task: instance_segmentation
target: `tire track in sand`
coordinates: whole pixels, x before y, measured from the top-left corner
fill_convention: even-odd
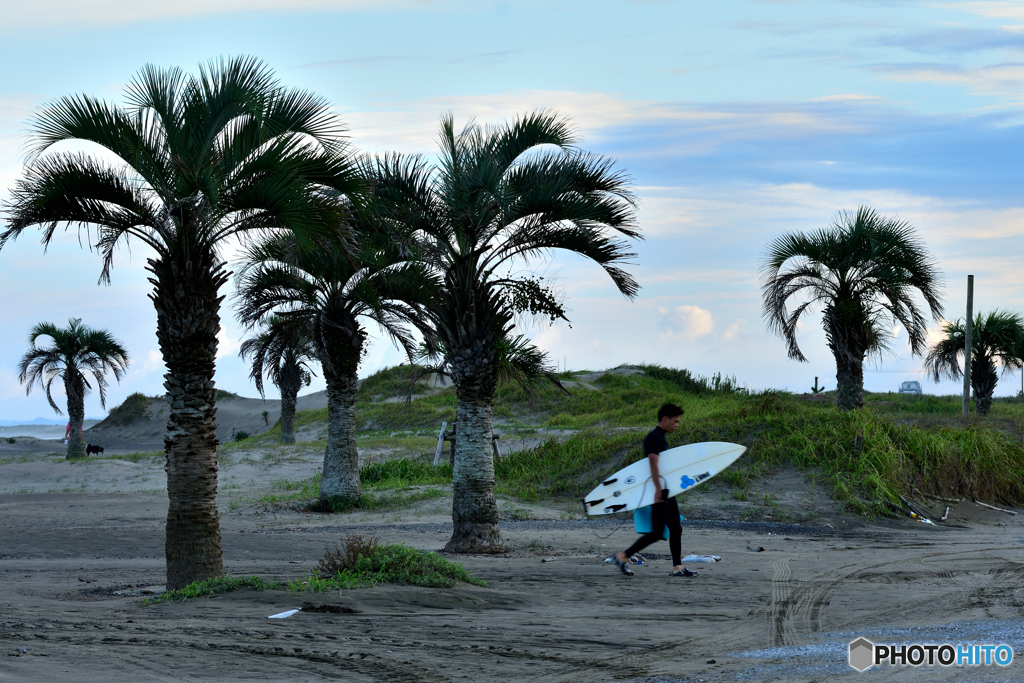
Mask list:
[[[786,558],[772,562],[773,574],[771,580],[771,593],[768,614],[768,647],[797,645],[797,636],[793,619],[791,613],[794,599],[793,588],[790,583],[791,576],[790,559]]]

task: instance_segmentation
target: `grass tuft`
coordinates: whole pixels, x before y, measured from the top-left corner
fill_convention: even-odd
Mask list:
[[[258,591],[281,589],[281,584],[275,581],[267,581],[257,576],[243,577],[234,577],[230,575],[225,575],[191,583],[184,588],[166,592],[156,597],[143,600],[142,604],[161,603],[200,598],[246,588]]]
[[[461,564],[447,560],[432,552],[421,551],[401,544],[379,544],[376,539],[366,539],[357,535],[351,535],[343,540],[343,548],[337,546],[333,553],[329,549],[313,571],[299,580],[289,584],[289,591],[321,591],[352,588],[387,583],[436,588],[453,586],[460,582],[486,587],[487,582],[469,574]]]
[[[332,551],[328,548],[314,570],[299,579],[291,581],[285,586],[276,581],[268,581],[256,576],[246,577],[222,576],[192,583],[184,588],[140,601],[143,605],[196,599],[246,588],[259,591],[286,589],[291,592],[323,592],[333,590],[346,590],[386,583],[436,588],[450,588],[460,581],[478,586],[486,586],[487,582],[469,574],[461,564],[447,560],[434,553],[410,548],[402,544],[380,544],[377,539],[350,534]]]

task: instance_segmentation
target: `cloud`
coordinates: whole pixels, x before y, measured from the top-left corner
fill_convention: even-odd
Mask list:
[[[944,4],[939,6],[989,18],[1018,20],[1024,24],[1024,6],[1015,1],[996,1],[994,2],[968,2]]]
[[[742,319],[737,319],[728,326],[721,336],[721,340],[724,342],[731,342],[737,339],[740,333],[741,328],[745,323],[746,321]]]
[[[23,96],[10,96],[0,98],[0,161],[0,187],[6,188],[11,186],[19,174],[21,165],[19,161],[23,138],[25,121],[30,115],[33,105],[31,98]]]
[[[4,27],[8,30],[29,26],[80,25],[109,25],[151,20],[186,18],[215,14],[273,11],[346,11],[408,9],[433,5],[433,0],[146,0],[142,2],[135,0],[91,0],[87,2],[72,0],[37,0],[33,2],[7,3],[4,8]]]
[[[714,328],[714,319],[710,311],[694,305],[683,305],[671,310],[659,309],[662,316],[660,326],[662,339],[682,338],[692,340],[711,334]]]
[[[1007,28],[995,29],[984,29],[965,27],[944,27],[936,29],[894,35],[878,40],[879,45],[890,47],[901,47],[920,52],[947,54],[952,53],[962,53],[1004,49],[1019,50],[1024,47],[1024,36],[1020,31]]]
[[[218,332],[217,337],[218,347],[216,357],[217,360],[234,355],[240,347],[240,340],[235,338],[227,329],[224,325],[221,325]]]
[[[612,93],[521,89],[486,95],[435,97],[402,104],[378,102],[372,110],[341,110],[343,117],[350,126],[354,145],[369,151],[401,150],[434,153],[439,114],[448,110],[454,111],[457,127],[473,118],[485,122],[504,122],[515,114],[540,109],[553,109],[570,118],[589,145],[618,139],[623,127],[673,128],[686,134],[686,149],[672,148],[672,152],[688,155],[707,154],[725,142],[769,138],[797,139],[815,135],[849,135],[869,132],[872,128],[863,119],[846,115],[835,108],[857,96],[844,96],[835,100],[819,100],[814,103],[701,105],[681,102],[628,99]]]
[[[953,64],[917,64],[880,66],[875,69],[888,73],[889,80],[901,82],[923,82],[962,87],[972,94],[1000,98],[1009,104],[1024,105],[1024,62],[1008,62],[984,66],[969,67]]]

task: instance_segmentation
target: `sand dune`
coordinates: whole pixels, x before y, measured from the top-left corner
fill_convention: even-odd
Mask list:
[[[112,416],[88,430],[88,442],[116,450],[151,450],[163,448],[163,439],[170,407],[162,400],[151,400],[147,407],[145,416],[125,424]],[[222,442],[230,442],[237,431],[243,430],[253,435],[267,430],[280,419],[281,400],[277,399],[247,398],[233,395],[217,401],[217,437]],[[321,391],[298,397],[297,411],[325,408],[327,404],[326,391]],[[268,411],[267,421],[262,416],[262,411]]]

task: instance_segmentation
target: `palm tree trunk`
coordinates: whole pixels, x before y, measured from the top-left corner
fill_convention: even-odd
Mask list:
[[[450,363],[457,389],[457,404],[456,413],[457,435],[454,452],[453,489],[453,534],[444,549],[449,552],[462,553],[500,553],[506,550],[500,534],[498,510],[494,491],[495,477],[492,450],[492,402],[496,378],[496,363],[493,347],[479,341],[471,347],[457,351]]]
[[[281,413],[280,417],[281,427],[281,434],[280,443],[285,444],[295,444],[294,426],[297,398],[302,382],[301,370],[293,364],[286,364],[280,373],[279,386],[281,397]]]
[[[283,444],[295,444],[294,426],[298,389],[299,388],[290,386],[281,386],[281,435],[280,442]]]
[[[971,382],[977,413],[982,416],[988,415],[990,411],[994,392],[998,379],[998,374],[994,363],[991,357],[983,353],[977,353],[972,357],[971,370]]]
[[[357,372],[361,347],[357,348],[346,342],[331,344],[332,363],[324,365],[324,378],[327,382],[327,449],[324,453],[324,475],[321,481],[321,502],[326,504],[339,500],[350,503],[357,502],[362,493],[359,481],[359,454],[355,446],[355,392],[359,385]]]
[[[846,354],[836,354],[837,376],[837,394],[836,403],[837,407],[843,410],[859,409],[863,407],[863,360],[851,357]]]
[[[165,439],[167,485],[169,502],[165,541],[168,590],[179,589],[193,582],[223,575],[219,517],[216,505],[218,467],[215,435],[216,395],[214,378],[220,301],[217,290],[228,280],[223,267],[212,254],[204,254],[197,250],[193,255],[194,261],[178,263],[169,259],[150,260],[148,267],[155,276],[152,298],[157,314],[157,334],[167,371],[164,377],[170,411]]]
[[[83,431],[84,417],[84,383],[81,377],[76,375],[71,369],[66,369],[65,388],[67,399],[67,407],[70,425],[70,433],[67,448],[66,459],[82,458],[87,456]]]

